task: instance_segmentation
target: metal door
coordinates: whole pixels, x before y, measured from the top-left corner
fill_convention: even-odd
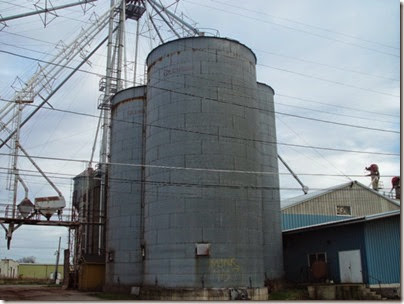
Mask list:
[[[341,251],[339,253],[338,251],[341,283],[363,283],[362,270],[360,250]]]

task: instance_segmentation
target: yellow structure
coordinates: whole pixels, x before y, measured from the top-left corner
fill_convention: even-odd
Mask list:
[[[82,291],[101,291],[103,287],[104,283],[105,271],[105,263],[93,263],[85,262],[87,263],[82,263],[80,267],[79,276],[78,289]]]
[[[18,269],[19,277],[23,279],[53,279],[56,265],[48,264],[25,263],[23,264],[19,264]],[[58,273],[57,278],[60,280],[64,279],[63,278],[63,265],[58,265]]]

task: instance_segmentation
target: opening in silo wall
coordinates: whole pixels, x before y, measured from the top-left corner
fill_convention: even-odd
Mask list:
[[[138,166],[131,166],[126,164],[140,165],[143,160],[143,138],[142,133],[144,121],[144,104],[146,100],[146,86],[140,86],[127,89],[119,92],[112,98],[111,119],[111,164],[109,168],[109,197],[107,206],[106,247],[107,252],[106,271],[106,290],[112,286],[132,286],[141,284],[143,271],[141,247],[142,231],[141,185],[142,175],[142,168]]]
[[[272,215],[267,215],[270,210],[278,211],[279,197],[277,178],[264,178],[257,174],[237,173],[233,171],[260,171],[264,168],[276,169],[276,149],[263,148],[252,139],[274,136],[262,129],[258,107],[266,101],[257,91],[255,64],[257,59],[250,49],[234,40],[209,37],[197,37],[176,40],[159,46],[150,53],[147,59],[148,72],[146,148],[145,234],[146,250],[144,269],[144,284],[168,287],[220,288],[244,286],[263,287],[265,277],[264,256],[278,257],[281,248],[280,215],[276,212]],[[196,256],[196,243],[210,244],[209,256]],[[264,184],[274,189],[270,197],[259,188]],[[262,230],[279,224],[279,228],[272,232]],[[271,262],[268,269],[275,269],[280,260]],[[150,167],[151,165],[187,168],[181,169]],[[267,117],[274,125],[274,114]],[[270,252],[265,252],[263,243],[271,245],[266,247]],[[197,171],[190,168],[210,169],[205,171]],[[270,274],[275,278],[278,270]]]

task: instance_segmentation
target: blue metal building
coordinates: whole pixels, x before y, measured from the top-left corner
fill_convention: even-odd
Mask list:
[[[398,287],[400,283],[400,210],[396,210],[372,215],[356,217],[330,222],[285,230],[283,232],[285,276],[289,281],[298,282],[312,282],[319,279],[314,272],[313,264],[318,261],[325,262],[326,274],[322,279],[332,281],[336,283],[364,283],[372,287]]]

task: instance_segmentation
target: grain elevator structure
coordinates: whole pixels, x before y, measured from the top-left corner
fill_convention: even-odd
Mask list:
[[[188,288],[195,290],[213,291],[247,288],[252,299],[263,299],[266,281],[280,279],[283,274],[279,187],[273,92],[271,87],[256,81],[256,56],[248,47],[232,39],[199,36],[174,40],[156,47],[147,58],[147,85],[129,88],[118,92],[111,100],[111,162],[109,169],[106,233],[106,266],[105,289],[131,289],[135,287],[173,290]]]

